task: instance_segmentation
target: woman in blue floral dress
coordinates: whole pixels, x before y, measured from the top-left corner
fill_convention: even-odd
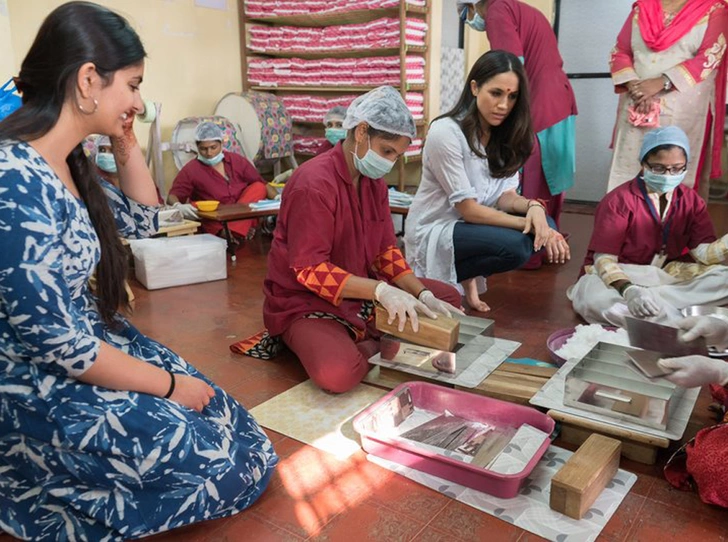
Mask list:
[[[277,460],[269,440],[244,408],[173,352],[138,332],[117,311],[127,303],[124,285],[126,256],[117,236],[146,236],[156,229],[156,192],[131,126],[135,114],[143,108],[139,92],[146,54],[138,37],[121,16],[94,4],[72,1],[49,14],[23,63],[16,84],[23,95],[23,107],[0,123],[0,462],[0,530],[20,538],[38,540],[103,540],[132,539],[199,521],[228,516],[246,508],[258,498],[267,485]],[[119,173],[121,190],[105,194],[83,152],[81,141],[92,132],[110,134]],[[89,277],[96,272],[96,291],[89,290]]]

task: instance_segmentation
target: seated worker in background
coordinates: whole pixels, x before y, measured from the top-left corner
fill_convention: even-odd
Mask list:
[[[109,198],[123,197],[123,193],[119,189],[120,187],[118,170],[115,157],[113,152],[112,143],[109,137],[104,135],[100,135],[95,138],[94,142],[95,148],[93,152],[93,159],[95,164],[98,169],[99,176],[103,180],[102,187]],[[158,203],[162,204],[163,200],[157,187]]]
[[[119,173],[113,148],[109,136],[101,135],[94,139],[95,147],[92,156],[99,178],[100,183],[110,203],[117,229],[121,232],[133,232],[137,230],[137,224],[142,224],[149,220],[150,215],[154,221],[154,226],[147,226],[149,236],[155,233],[158,227],[159,220],[158,215],[162,207],[156,207],[153,211],[148,208],[142,208],[133,200],[127,197],[121,189]],[[163,201],[159,193],[159,189],[155,187],[157,194],[157,201],[160,205]],[[133,294],[127,285],[127,293],[133,300]],[[144,177],[150,177],[148,168],[144,172]],[[122,212],[117,212],[120,208]]]
[[[562,263],[571,257],[568,245],[547,213],[544,202],[518,195],[519,171],[531,154],[533,139],[529,109],[529,95],[523,66],[516,56],[504,51],[489,51],[478,59],[471,70],[458,102],[453,109],[432,122],[424,147],[422,178],[407,217],[405,241],[407,258],[417,275],[462,285],[469,307],[482,312],[490,309],[479,297],[478,279],[519,268],[543,248],[550,261]]]
[[[198,153],[196,160],[190,160],[178,173],[169,192],[167,203],[179,208],[187,218],[197,218],[192,205],[184,205],[194,201],[215,200],[221,204],[250,203],[267,198],[266,183],[250,161],[239,154],[223,151],[223,131],[211,121],[198,124],[195,135]],[[236,238],[245,239],[253,236],[255,219],[229,222],[228,226],[232,235]],[[223,229],[221,222],[205,221],[202,225],[204,232],[219,235]]]
[[[347,108],[343,106],[335,106],[328,111],[324,117],[323,123],[325,128],[325,137],[327,142],[322,148],[321,153],[331,149],[340,141],[342,141],[346,138],[347,132],[342,126],[347,112]]]
[[[614,189],[603,198],[596,210],[593,232],[580,279],[567,292],[575,311],[588,322],[623,326],[625,314],[643,318],[654,317],[666,321],[679,319],[680,310],[691,305],[721,305],[728,302],[728,267],[719,264],[728,258],[728,235],[717,241],[706,204],[696,192],[682,184],[690,156],[688,138],[676,125],[651,130],[645,135],[639,156],[642,168],[635,179]]]
[[[343,393],[357,385],[369,371],[368,359],[378,351],[378,335],[373,320],[373,301],[379,302],[387,311],[391,322],[397,318],[402,329],[408,317],[418,329],[417,312],[433,317],[459,312],[460,296],[455,289],[440,282],[416,278],[398,248],[389,206],[387,185],[382,179],[405,152],[416,133],[414,120],[400,94],[386,85],[357,98],[349,108],[343,126],[348,132],[343,143],[301,165],[288,181],[268,259],[268,270],[264,285],[265,299],[263,313],[267,332],[232,346],[233,351],[265,359],[274,356],[282,342],[296,354],[310,377],[320,387],[328,392]]]
[[[728,423],[728,418],[725,414],[728,402],[728,361],[695,355],[660,360],[659,364],[665,369],[675,371],[664,378],[680,386],[688,388],[710,385],[713,396],[721,405],[722,423],[700,430],[694,438],[688,442],[670,458],[665,467],[665,476],[671,484],[680,489],[687,491],[697,490],[702,501],[706,503],[728,508]],[[717,347],[720,352],[728,348],[728,322],[712,316],[690,317],[678,322],[679,327],[686,330],[681,339],[688,341],[703,336],[708,345]]]

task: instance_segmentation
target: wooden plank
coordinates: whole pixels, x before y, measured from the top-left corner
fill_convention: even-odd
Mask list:
[[[528,405],[530,400],[535,394],[545,383],[547,379],[540,377],[510,373],[503,371],[499,368],[488,376],[481,384],[474,388],[467,388],[456,386],[456,389],[463,389],[463,390],[519,404]]]
[[[550,507],[574,519],[580,520],[598,497],[606,485],[615,475],[619,467],[621,441],[593,433],[586,441],[569,459],[551,480]]]
[[[426,378],[421,376],[387,368],[380,366],[376,366],[374,370],[370,371],[363,380],[363,382],[375,385],[387,389],[393,389],[404,382],[417,381],[421,381],[428,382],[452,388],[452,386],[442,382]]]
[[[390,325],[388,313],[383,307],[377,306],[375,310],[376,316],[376,328],[380,331],[393,335],[411,343],[427,346],[440,350],[453,351],[458,343],[460,321],[443,316],[432,319],[419,314],[419,328],[416,333],[413,329],[410,321],[408,318],[403,331],[399,332],[397,318]]]
[[[534,376],[549,379],[558,371],[558,367],[542,367],[522,364],[507,362],[503,362],[498,368],[500,371],[513,373]]]
[[[670,441],[663,437],[658,437],[622,427],[554,410],[549,410],[548,415],[557,421],[585,429],[621,440],[628,440],[637,443],[645,444],[662,448],[667,448]]]
[[[202,223],[189,220],[184,220],[184,222],[170,226],[160,227],[156,235],[166,235],[167,237],[171,237],[194,234]]]

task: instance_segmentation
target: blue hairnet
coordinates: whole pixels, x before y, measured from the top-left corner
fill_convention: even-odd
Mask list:
[[[360,123],[365,122],[374,129],[414,139],[416,138],[416,125],[411,113],[399,92],[390,86],[381,86],[355,99],[349,107],[342,127],[348,130],[354,128]]]
[[[671,126],[663,127],[652,130],[645,134],[639,155],[640,162],[642,162],[647,154],[655,148],[664,145],[675,145],[680,147],[685,150],[686,159],[689,160],[690,156],[690,150],[689,141],[683,130],[676,126],[672,125]]]
[[[223,133],[220,127],[212,122],[207,121],[199,124],[196,129],[195,134],[195,142],[208,141],[223,141]]]
[[[343,122],[346,116],[347,112],[347,108],[343,106],[334,106],[324,115],[323,123],[326,124],[331,121],[336,120]]]

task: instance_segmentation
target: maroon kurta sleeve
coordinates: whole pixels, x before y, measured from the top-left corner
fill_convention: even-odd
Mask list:
[[[592,236],[587,250],[599,253],[611,254],[619,256],[625,241],[629,224],[629,211],[623,201],[619,198],[611,197],[608,194],[596,208],[595,217]]]
[[[704,243],[711,243],[716,240],[714,227],[705,202],[694,190],[685,190],[685,199],[688,200],[688,204],[693,210],[692,214],[693,218],[689,235],[688,246],[691,250]]]
[[[187,202],[192,196],[195,190],[193,176],[189,174],[192,168],[190,163],[188,163],[180,170],[174,180],[168,195],[174,195],[182,202]]]

